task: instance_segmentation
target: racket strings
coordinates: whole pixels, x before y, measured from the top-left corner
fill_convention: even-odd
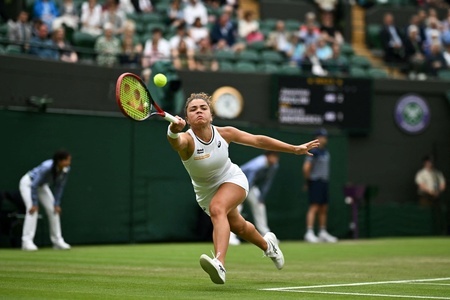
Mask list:
[[[136,120],[143,120],[147,118],[151,109],[150,102],[148,98],[146,89],[138,80],[131,76],[125,76],[122,80],[120,86],[120,100],[122,107],[128,115],[132,118]]]

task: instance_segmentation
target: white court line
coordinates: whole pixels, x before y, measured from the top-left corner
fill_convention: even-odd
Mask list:
[[[387,281],[371,282],[362,282],[356,283],[338,284],[321,285],[311,286],[304,286],[277,288],[266,288],[260,290],[273,291],[285,291],[304,289],[322,288],[333,287],[357,286],[370,285],[392,284],[401,283],[409,283],[422,282],[441,281],[450,280],[450,276],[445,278],[420,279],[408,280]],[[446,299],[450,299],[450,298],[444,298]]]
[[[412,282],[408,284],[424,285],[431,285],[446,286],[450,286],[450,283],[424,283],[416,282]]]
[[[446,297],[426,296],[402,295],[379,294],[362,293],[340,292],[331,292],[319,291],[299,290],[284,290],[284,292],[305,293],[326,294],[337,295],[341,295],[362,296],[381,297],[398,298],[419,299],[432,299],[449,300],[450,298],[450,297]]]

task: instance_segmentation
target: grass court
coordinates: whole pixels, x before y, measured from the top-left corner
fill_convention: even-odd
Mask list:
[[[392,239],[354,240],[341,241],[336,244],[307,244],[303,242],[282,241],[280,245],[286,260],[285,269],[278,271],[269,258],[263,258],[262,251],[249,244],[230,247],[226,261],[227,279],[226,285],[214,285],[198,263],[201,253],[209,254],[213,247],[212,243],[145,244],[127,245],[75,246],[69,251],[56,251],[50,248],[42,248],[36,252],[26,252],[16,249],[0,249],[0,299],[326,299],[450,299],[450,238],[393,238]]]

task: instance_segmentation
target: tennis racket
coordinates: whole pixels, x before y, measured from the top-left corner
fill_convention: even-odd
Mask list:
[[[144,121],[150,117],[158,115],[162,117],[167,121],[177,123],[178,119],[160,108],[153,99],[144,82],[136,75],[132,73],[125,73],[120,75],[116,84],[116,99],[120,109],[125,116],[137,121]]]

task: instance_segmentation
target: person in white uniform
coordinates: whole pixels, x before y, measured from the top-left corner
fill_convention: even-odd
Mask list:
[[[39,200],[44,207],[48,217],[50,232],[50,238],[55,249],[67,250],[71,248],[64,240],[62,236],[60,223],[61,203],[61,199],[71,165],[71,157],[70,153],[64,150],[59,150],[53,155],[53,159],[46,160],[23,176],[20,181],[19,187],[22,198],[26,207],[26,213],[23,227],[22,238],[22,249],[28,251],[35,251],[39,248],[33,243],[37,225],[39,205]],[[53,185],[53,194],[52,191],[49,185]]]
[[[247,179],[242,170],[229,159],[228,146],[232,142],[267,150],[291,153],[299,155],[304,154],[311,155],[308,151],[319,146],[319,142],[315,140],[301,145],[291,145],[263,135],[254,135],[237,129],[233,127],[217,127],[212,125],[212,114],[210,106],[210,96],[204,93],[194,93],[187,99],[185,107],[186,121],[177,115],[178,122],[169,124],[167,135],[169,143],[178,154],[191,178],[198,204],[210,216],[213,226],[214,257],[212,258],[204,254],[200,256],[200,265],[215,284],[224,284],[226,276],[225,261],[229,243],[230,230],[241,238],[257,246],[264,251],[266,256],[271,258],[277,268],[281,269],[284,265],[284,257],[278,245],[277,239],[274,233],[269,232],[262,236],[256,229],[254,225],[244,219],[240,214],[237,208],[247,197],[249,187]],[[191,127],[188,131],[182,132],[187,123]]]

